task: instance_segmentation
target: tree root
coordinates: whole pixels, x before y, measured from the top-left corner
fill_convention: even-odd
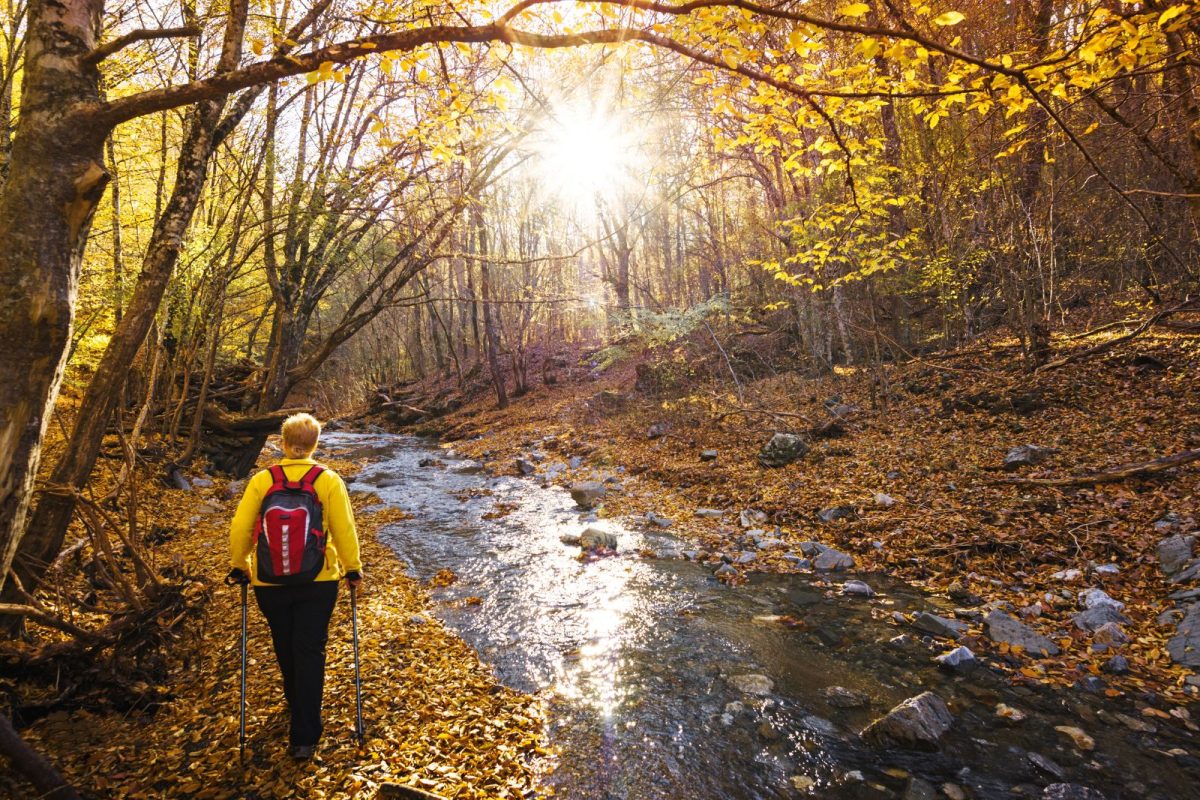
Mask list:
[[[1132,478],[1141,477],[1154,474],[1195,461],[1200,460],[1200,449],[1193,449],[1145,462],[1126,465],[1110,470],[1063,478],[1030,478],[1014,477],[995,480],[993,483],[1058,487],[1067,487],[1119,482]]]

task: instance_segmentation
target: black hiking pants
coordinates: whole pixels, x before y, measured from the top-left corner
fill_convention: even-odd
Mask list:
[[[283,679],[284,691],[290,713],[290,745],[317,745],[322,732],[321,712],[328,627],[337,597],[338,581],[328,580],[290,586],[254,587],[256,600],[270,627],[275,652]]]

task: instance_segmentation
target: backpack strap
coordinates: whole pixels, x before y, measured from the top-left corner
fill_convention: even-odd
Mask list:
[[[268,490],[268,494],[282,489],[288,484],[286,474],[281,465],[273,465],[268,470],[273,480],[272,487]]]
[[[315,482],[320,475],[324,473],[325,469],[322,465],[313,465],[300,480],[300,488],[309,493],[316,495],[314,487]]]

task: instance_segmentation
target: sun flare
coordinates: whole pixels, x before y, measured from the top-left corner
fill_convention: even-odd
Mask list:
[[[607,201],[632,179],[639,159],[638,144],[633,127],[622,115],[597,103],[573,103],[556,107],[548,117],[536,146],[541,176],[548,189],[565,202],[580,207],[587,207],[598,200]]]

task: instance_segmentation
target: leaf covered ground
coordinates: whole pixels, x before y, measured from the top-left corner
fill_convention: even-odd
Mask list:
[[[1200,448],[1200,339],[1156,331],[1111,351],[1055,370],[1029,374],[1013,341],[994,340],[976,348],[875,370],[839,369],[836,375],[816,380],[787,372],[745,384],[740,401],[729,386],[694,385],[663,397],[636,391],[633,364],[590,372],[585,380],[539,388],[504,411],[483,397],[437,423],[449,447],[486,461],[498,472],[517,473],[516,457],[543,451],[546,466],[578,455],[584,464],[553,479],[563,485],[586,478],[620,476],[626,488],[607,497],[601,514],[635,521],[651,511],[674,520],[673,532],[698,546],[711,566],[742,549],[739,511],[760,509],[791,545],[812,539],[853,554],[861,571],[890,573],[961,604],[1001,601],[1064,648],[1057,658],[1038,658],[991,643],[976,624],[966,642],[1017,683],[1071,685],[1097,675],[1113,651],[1094,652],[1090,635],[1072,626],[1079,590],[1098,586],[1127,605],[1131,642],[1120,649],[1132,667],[1127,675],[1102,675],[1106,694],[1134,699],[1147,717],[1174,712],[1191,727],[1187,704],[1198,691],[1184,682],[1191,671],[1173,664],[1164,647],[1175,625],[1158,617],[1174,608],[1154,550],[1165,533],[1154,525],[1169,513],[1200,518],[1200,469],[1195,463],[1152,478],[1070,488],[1004,485],[1000,466],[1011,447],[1031,443],[1057,451],[1047,460],[1016,475],[1066,477]],[[810,432],[833,421],[833,406],[854,406],[836,428],[811,437],[812,451],[793,465],[772,469],[759,466],[757,453],[774,431]],[[779,552],[762,551],[750,569],[781,572],[796,570]],[[825,524],[816,513],[836,505],[851,508],[849,518]],[[1082,350],[1097,338],[1057,340],[1061,353]],[[688,353],[659,351],[658,362],[687,362]],[[699,507],[727,510],[720,519],[698,518]],[[874,499],[882,493],[897,501],[887,508]],[[708,448],[718,452],[714,461],[699,458]],[[1115,564],[1116,575],[1095,569]]]
[[[355,704],[349,598],[343,587],[330,627],[325,698],[325,737],[316,761],[297,764],[286,757],[287,717],[266,624],[250,596],[247,743],[245,766],[238,761],[240,590],[219,584],[227,569],[226,525],[235,501],[226,499],[223,482],[192,494],[162,489],[154,504],[157,525],[181,532],[154,551],[159,564],[175,564],[175,571],[196,574],[195,591],[207,592],[207,608],[177,645],[171,676],[151,693],[164,701],[152,714],[145,709],[57,711],[21,731],[26,740],[48,757],[85,796],[109,798],[371,798],[383,782],[408,783],[450,798],[509,798],[526,796],[544,755],[542,709],[537,700],[501,687],[472,650],[429,613],[427,589],[403,573],[403,565],[375,537],[375,531],[391,519],[387,510],[373,514],[360,510],[376,501],[372,496],[355,495],[367,579],[358,607],[367,743],[360,749],[354,741]],[[0,796],[27,797],[29,788],[6,776],[0,779]],[[184,517],[205,501],[214,511],[190,527]],[[52,694],[55,686],[21,687],[27,696]],[[334,463],[346,475],[357,465]],[[169,518],[170,509],[180,509],[180,519]]]

